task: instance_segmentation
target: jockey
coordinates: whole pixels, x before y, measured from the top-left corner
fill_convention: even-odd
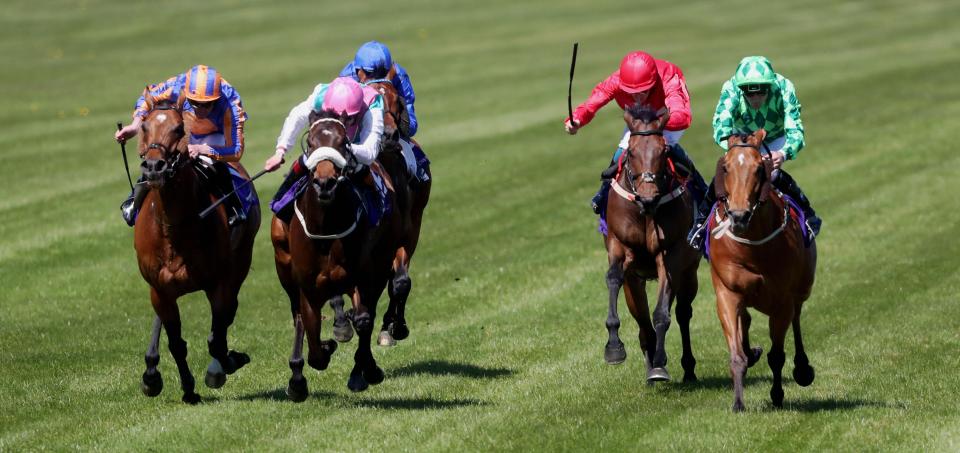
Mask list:
[[[362,84],[371,83],[375,81],[388,81],[392,84],[403,99],[404,109],[397,121],[401,134],[401,143],[403,152],[407,165],[415,179],[424,182],[429,179],[426,167],[429,162],[419,145],[411,139],[418,132],[418,122],[414,106],[415,100],[415,94],[407,71],[400,65],[392,61],[391,53],[386,45],[377,41],[369,41],[359,47],[353,61],[347,63],[340,73],[339,77],[350,77]]]
[[[813,237],[819,233],[822,221],[811,207],[808,199],[790,175],[780,167],[787,160],[793,160],[804,146],[804,131],[800,116],[801,108],[791,81],[774,71],[768,59],[761,55],[742,58],[732,78],[724,83],[713,119],[714,139],[725,151],[728,147],[727,138],[738,132],[752,133],[762,128],[768,131],[761,152],[769,155],[775,170],[773,177],[773,186],[796,201],[804,213],[808,229]],[[709,213],[716,200],[712,181],[707,195],[698,207],[693,227],[688,235],[688,243],[698,250],[702,245]]]
[[[384,128],[382,96],[372,88],[364,87],[349,77],[339,77],[328,84],[322,83],[317,85],[309,96],[291,110],[284,123],[277,141],[275,154],[265,161],[264,170],[274,171],[284,163],[284,155],[294,144],[301,131],[307,123],[311,111],[327,111],[338,115],[344,125],[351,140],[350,150],[358,162],[349,164],[345,171],[355,173],[363,166],[368,166],[376,160],[381,148],[381,141]],[[309,172],[304,156],[300,156],[294,163],[274,198],[274,202],[278,201],[293,184]]]
[[[623,110],[633,104],[645,104],[654,109],[669,107],[670,116],[663,135],[668,147],[668,156],[673,160],[680,172],[686,171],[691,177],[688,187],[691,191],[696,204],[706,191],[706,184],[689,157],[679,144],[679,140],[691,122],[690,102],[683,73],[678,66],[664,60],[657,60],[645,52],[635,50],[623,58],[618,69],[595,87],[587,100],[573,111],[573,117],[565,120],[565,131],[572,135],[592,120],[598,110],[611,100],[615,100]],[[600,190],[593,198],[592,206],[595,213],[600,214],[605,208],[608,189],[621,154],[628,146],[630,131],[626,127],[609,168],[603,172]]]
[[[238,93],[221,75],[215,68],[197,64],[186,72],[170,78],[163,82],[147,86],[136,103],[131,123],[115,133],[115,139],[121,143],[134,136],[140,129],[143,120],[156,104],[166,100],[182,111],[183,119],[189,133],[188,154],[193,159],[203,156],[216,162],[238,162],[242,156],[244,149],[244,136],[243,129],[247,116]],[[148,191],[141,178],[132,194],[121,206],[122,215],[127,224],[133,227],[136,214]],[[234,189],[229,169],[223,164],[214,165],[221,193],[228,193]],[[228,218],[231,226],[246,218],[239,196],[232,196],[225,202],[232,213]]]

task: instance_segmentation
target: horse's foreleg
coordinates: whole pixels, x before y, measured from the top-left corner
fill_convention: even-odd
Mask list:
[[[300,312],[309,350],[307,362],[309,366],[319,371],[325,370],[328,366],[332,355],[337,350],[337,343],[332,340],[321,340],[321,319],[319,314],[323,304],[323,300],[316,300],[302,293],[300,300]]]
[[[792,321],[792,326],[794,338],[795,350],[793,377],[797,384],[804,387],[809,385],[815,380],[815,373],[814,369],[810,364],[803,345],[800,323],[801,305],[797,303]]]
[[[609,267],[605,277],[608,290],[608,314],[605,324],[608,331],[608,341],[605,346],[604,357],[607,364],[619,364],[625,361],[626,357],[625,347],[619,337],[620,320],[618,314],[618,299],[620,290],[624,282],[625,254],[622,246],[615,239],[611,238],[608,241],[608,257]]]
[[[652,360],[656,345],[656,335],[651,321],[645,289],[645,281],[635,274],[629,272],[625,276],[623,289],[625,294],[625,300],[628,308],[638,325],[639,329],[638,337],[644,361],[645,370],[649,379],[652,368]],[[653,381],[648,381],[648,383],[653,383]]]
[[[741,314],[743,310],[741,296],[725,288],[714,272],[713,278],[717,299],[717,311],[730,353],[730,367],[733,384],[734,395],[733,412],[740,412],[744,410],[743,397],[743,383],[747,367],[747,359],[742,347],[742,335]]]
[[[371,345],[371,340],[376,311],[377,301],[386,283],[385,281],[377,287],[363,287],[356,289],[353,296],[354,308],[353,324],[358,336],[358,346],[354,356],[355,364],[347,383],[348,388],[355,392],[366,390],[368,385],[381,383],[384,378],[384,373],[377,365],[372,354]]]
[[[694,270],[685,274],[682,278],[677,278],[676,295],[677,300],[676,311],[676,316],[681,335],[682,351],[681,364],[684,370],[683,382],[694,382],[698,380],[695,373],[696,360],[692,351],[690,335],[690,320],[692,319],[693,311],[692,303],[696,296],[698,288],[698,283],[695,268]]]
[[[342,295],[337,295],[330,299],[329,303],[334,312],[333,333],[335,339],[339,342],[349,342],[353,337],[354,331],[350,324],[349,317],[344,310],[344,300]]]
[[[162,323],[157,315],[153,322],[151,333],[151,338],[145,356],[146,370],[142,376],[141,389],[144,394],[149,397],[154,397],[158,395],[162,392],[163,384],[162,377],[158,369],[159,358],[159,340]]]
[[[781,313],[776,313],[769,317],[769,326],[771,342],[770,350],[767,357],[769,365],[773,375],[773,383],[770,391],[770,395],[772,402],[775,407],[782,407],[784,395],[782,384],[782,369],[785,361],[784,342],[786,331],[789,327],[792,316],[785,316]]]
[[[671,380],[666,368],[667,356],[665,345],[665,339],[671,323],[671,307],[674,296],[663,255],[661,254],[656,257],[658,276],[658,294],[657,303],[653,315],[653,325],[656,337],[655,351],[652,355],[652,368],[648,373],[648,382],[663,381]]]
[[[303,375],[304,361],[302,353],[304,329],[302,317],[299,313],[296,313],[293,320],[294,336],[292,352],[289,363],[292,372],[292,376],[289,381],[286,393],[289,399],[296,402],[301,402],[305,400],[309,394],[307,385],[307,381]]]
[[[389,305],[383,316],[383,323],[378,338],[378,345],[383,346],[394,346],[398,340],[402,340],[408,337],[409,331],[404,318],[405,305],[411,289],[412,283],[408,273],[409,261],[409,255],[404,247],[400,247],[396,251],[393,264],[393,276],[388,285]]]
[[[151,289],[151,301],[158,317],[167,333],[169,350],[176,363],[181,382],[181,387],[183,392],[182,401],[189,404],[197,404],[200,400],[200,396],[195,393],[195,382],[187,362],[187,343],[182,337],[180,316],[178,306],[175,298],[167,298],[160,295],[155,289]]]
[[[742,344],[743,350],[747,356],[747,368],[751,367],[758,362],[762,355],[763,351],[762,347],[751,347],[750,340],[750,327],[752,323],[752,317],[747,309],[745,308],[741,314],[742,334],[743,339]]]
[[[221,387],[225,384],[227,375],[232,374],[250,362],[250,357],[244,353],[228,349],[227,330],[234,320],[238,306],[237,291],[221,287],[206,293],[211,307],[212,317],[210,334],[207,341],[209,355],[213,358],[208,367],[205,379],[205,383],[208,387],[216,389]]]

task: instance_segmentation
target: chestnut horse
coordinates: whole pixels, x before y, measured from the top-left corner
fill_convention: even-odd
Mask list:
[[[142,378],[142,392],[148,396],[156,396],[162,391],[163,381],[157,368],[159,361],[158,345],[161,325],[167,333],[170,351],[178,367],[184,402],[194,404],[201,399],[194,391],[195,382],[187,363],[187,344],[181,336],[181,323],[177,299],[185,294],[201,290],[206,293],[212,312],[212,326],[208,341],[208,350],[213,359],[208,367],[205,383],[212,388],[219,388],[225,383],[227,374],[231,374],[249,362],[247,354],[229,350],[227,344],[227,330],[234,320],[238,305],[238,292],[249,271],[254,240],[260,224],[259,207],[253,206],[245,222],[231,229],[228,225],[225,208],[221,205],[215,215],[200,220],[198,213],[216,200],[203,185],[201,171],[187,154],[187,136],[180,111],[167,104],[161,104],[148,114],[143,123],[140,138],[141,169],[150,191],[145,198],[134,227],[134,242],[141,274],[151,288],[151,302],[157,316],[153,325],[151,339],[145,358],[147,368]],[[239,163],[232,163],[243,175],[247,174]]]
[[[623,114],[631,135],[628,148],[621,157],[619,173],[612,184],[607,206],[608,233],[605,241],[609,264],[606,280],[609,291],[609,305],[606,323],[609,335],[605,350],[605,360],[610,364],[622,363],[627,355],[618,334],[620,323],[617,312],[619,290],[624,285],[627,306],[640,327],[639,338],[644,355],[648,383],[670,380],[670,376],[666,369],[665,337],[671,321],[670,310],[674,296],[678,302],[676,310],[681,332],[683,353],[681,360],[685,382],[695,381],[695,359],[690,347],[689,324],[692,314],[692,304],[698,289],[696,273],[700,256],[684,240],[692,222],[692,199],[669,162],[663,131],[669,117],[668,109],[656,111],[640,106],[632,106]],[[658,296],[651,323],[645,292],[645,279],[658,279]]]
[[[375,89],[383,96],[384,106],[384,124],[383,147],[378,159],[389,173],[394,183],[403,232],[401,244],[396,251],[393,266],[394,275],[388,284],[389,305],[383,317],[383,322],[378,338],[378,344],[382,346],[394,346],[398,340],[408,338],[409,332],[405,318],[406,303],[412,286],[412,281],[409,275],[410,262],[418,244],[424,211],[429,199],[433,176],[426,169],[430,179],[424,182],[412,182],[415,176],[408,173],[401,151],[402,147],[401,139],[415,146],[413,139],[406,136],[405,121],[406,110],[396,89],[390,81],[393,69],[386,79],[369,80],[364,83]]]
[[[710,240],[711,275],[716,294],[718,316],[729,348],[734,394],[733,411],[743,411],[743,382],[747,368],[758,360],[762,350],[749,346],[749,328],[752,320],[746,308],[753,308],[769,316],[769,330],[772,344],[767,359],[773,374],[773,384],[770,393],[774,406],[781,408],[784,396],[781,375],[785,360],[784,341],[787,330],[792,324],[796,351],[794,361],[793,377],[800,386],[811,385],[815,375],[803,347],[800,325],[801,306],[810,296],[814,280],[817,257],[815,241],[806,248],[802,234],[803,226],[789,212],[788,205],[780,193],[771,187],[772,163],[759,152],[766,134],[762,129],[751,135],[733,135],[728,140],[728,152],[718,160],[716,178],[717,210],[709,225],[713,236]]]
[[[287,395],[293,401],[304,401],[308,395],[307,382],[303,374],[302,340],[305,332],[309,348],[307,364],[318,370],[325,370],[337,345],[333,340],[321,340],[321,309],[327,301],[341,299],[342,294],[351,294],[353,303],[352,313],[349,317],[359,337],[359,345],[354,357],[355,364],[347,384],[351,391],[363,391],[371,384],[378,384],[384,380],[384,373],[376,364],[370,346],[378,299],[392,276],[392,264],[400,235],[397,209],[385,215],[376,226],[371,226],[361,204],[360,194],[352,178],[342,172],[355,159],[349,150],[346,129],[340,120],[328,113],[312,113],[307,138],[310,153],[306,159],[310,174],[308,183],[294,202],[295,216],[289,226],[274,215],[271,230],[278,276],[290,300],[295,333],[290,365],[293,374],[288,384]],[[390,187],[389,177],[375,162],[370,171],[378,171]],[[395,206],[395,196],[390,190],[387,201]]]

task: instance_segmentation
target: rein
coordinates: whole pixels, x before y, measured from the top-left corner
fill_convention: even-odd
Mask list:
[[[304,233],[309,239],[318,240],[331,240],[340,239],[352,233],[356,228],[359,222],[361,215],[361,209],[359,205],[357,206],[356,213],[356,217],[352,224],[344,231],[340,233],[328,235],[314,234],[309,231],[305,219],[298,206],[298,204],[295,200],[294,205],[294,211],[303,228]]]
[[[787,226],[789,219],[789,205],[784,200],[784,208],[783,221],[779,227],[767,236],[759,240],[752,240],[740,237],[733,234],[730,229],[732,223],[730,217],[721,220],[719,210],[715,211],[715,218],[718,223],[711,231],[715,239],[719,239],[725,236],[739,243],[749,245],[761,245],[768,242],[780,234]],[[783,199],[779,192],[776,192],[779,197]]]

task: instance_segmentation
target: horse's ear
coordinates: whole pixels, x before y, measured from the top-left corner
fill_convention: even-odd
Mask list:
[[[669,120],[670,114],[670,110],[666,105],[664,107],[657,111],[656,115],[658,119],[658,129],[663,130]]]
[[[727,197],[727,193],[725,189],[725,178],[726,174],[725,163],[725,155],[722,155],[718,160],[715,173],[714,184],[714,188],[716,197],[721,200]]]
[[[391,80],[396,76],[396,64],[392,65],[386,76],[386,79]]]
[[[762,127],[761,129],[760,129],[753,133],[753,137],[756,138],[757,142],[758,145],[762,144],[765,138],[767,133]]]
[[[624,110],[623,116],[624,120],[629,127],[630,124],[631,126],[634,119],[633,115],[630,112],[629,108]],[[632,127],[631,130],[633,130]]]

